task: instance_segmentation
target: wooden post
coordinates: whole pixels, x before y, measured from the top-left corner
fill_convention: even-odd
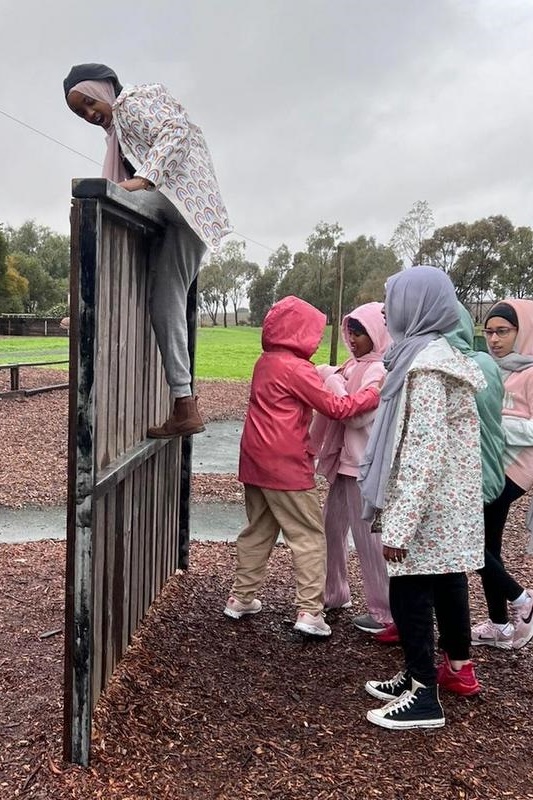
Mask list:
[[[11,391],[15,391],[19,390],[19,365],[15,365],[10,368],[11,380]]]
[[[337,247],[336,264],[336,274],[333,297],[332,310],[332,324],[331,337],[330,360],[330,365],[335,366],[337,363],[337,357],[339,330],[341,320],[342,310],[343,281],[344,273],[344,248],[342,244]]]

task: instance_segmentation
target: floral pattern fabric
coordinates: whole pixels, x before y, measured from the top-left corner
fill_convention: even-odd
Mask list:
[[[189,225],[208,247],[215,250],[219,247],[221,238],[232,231],[221,195],[210,154],[201,129],[190,120],[186,111],[161,83],[131,87],[122,91],[113,107],[113,119],[123,153],[137,167],[135,175],[146,178],[176,206]]]
[[[398,417],[395,454],[382,515],[382,539],[384,545],[407,549],[407,558],[401,563],[388,562],[389,576],[412,574],[437,574],[474,570],[484,565],[484,535],[479,421],[474,398],[475,392],[486,385],[477,365],[449,347],[451,357],[436,364],[434,358],[422,363],[415,361],[407,375]]]

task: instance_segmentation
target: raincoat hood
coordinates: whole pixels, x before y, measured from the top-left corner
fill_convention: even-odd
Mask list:
[[[308,359],[315,353],[323,336],[327,320],[325,315],[316,308],[300,298],[293,296],[288,296],[273,305],[266,315],[263,323],[262,338],[263,351],[288,350],[303,358]]]
[[[364,327],[373,344],[373,349],[363,357],[356,359],[358,361],[382,361],[384,353],[392,345],[392,340],[387,330],[383,314],[384,304],[379,302],[372,302],[357,307],[346,315],[344,317],[342,321],[342,334],[344,342],[351,355],[348,333],[348,321],[350,318],[359,321]]]

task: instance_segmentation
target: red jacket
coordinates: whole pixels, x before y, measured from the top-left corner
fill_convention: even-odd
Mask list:
[[[315,367],[309,360],[318,347],[325,329],[326,317],[322,312],[299,298],[289,296],[276,303],[266,315],[263,326],[262,340],[263,352],[255,366],[252,380],[251,393],[240,446],[239,481],[264,488],[289,491],[310,489],[315,486],[314,452],[310,441],[309,430],[313,409],[332,418],[340,419],[373,410],[379,403],[379,392],[372,386],[352,396],[339,397],[326,389]]]

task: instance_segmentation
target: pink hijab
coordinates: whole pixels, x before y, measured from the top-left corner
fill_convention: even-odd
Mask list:
[[[101,176],[117,183],[127,180],[129,176],[120,157],[120,151],[118,137],[113,122],[106,129],[106,139],[107,149]],[[81,93],[96,100],[106,102],[112,107],[116,100],[115,90],[111,80],[86,80],[77,84],[68,92],[76,91]]]
[[[392,345],[392,340],[387,330],[383,314],[384,303],[372,302],[357,307],[343,318],[341,328],[342,334],[346,347],[350,351],[348,333],[348,318],[357,319],[365,328],[373,344],[373,349],[364,356],[356,359],[353,355],[344,362],[341,367],[321,366],[317,368],[328,389],[340,395],[354,394],[361,389],[364,384],[365,374],[372,363],[383,361],[384,352]],[[311,442],[319,460],[317,472],[325,476],[329,483],[333,483],[338,471],[340,455],[344,442],[345,427],[343,422],[330,419],[317,413],[311,426]]]

